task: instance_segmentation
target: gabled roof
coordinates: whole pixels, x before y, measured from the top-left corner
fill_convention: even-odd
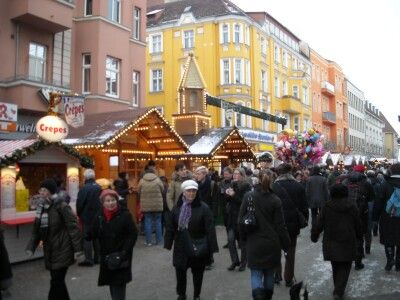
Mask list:
[[[196,88],[205,89],[206,85],[203,77],[199,69],[196,58],[195,58],[193,53],[190,53],[185,64],[184,73],[183,71],[182,77],[179,84],[178,89],[179,90],[182,88]]]
[[[232,15],[247,16],[245,12],[231,2],[227,0],[182,0],[153,6],[147,8],[147,12],[154,12],[154,18],[148,15],[147,22],[147,27],[155,27],[173,21],[178,21],[183,13],[191,13],[196,19],[200,19],[210,17],[215,17],[227,15]]]
[[[385,125],[385,128],[384,126],[383,132],[388,133],[395,133],[393,134],[398,135],[398,133],[396,131],[384,115],[385,114],[381,113],[381,118],[383,121]]]

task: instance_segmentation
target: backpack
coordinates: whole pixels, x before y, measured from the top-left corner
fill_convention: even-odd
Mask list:
[[[386,207],[385,209],[388,214],[392,217],[400,218],[400,199],[398,196],[400,189],[396,188],[392,194],[391,197],[387,202]]]
[[[367,198],[363,189],[362,188],[360,183],[355,183],[349,182],[347,186],[348,188],[348,198],[350,202],[354,203],[357,207],[361,216],[367,214],[368,214],[368,205]]]

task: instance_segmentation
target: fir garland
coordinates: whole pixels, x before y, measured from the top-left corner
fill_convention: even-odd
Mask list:
[[[48,146],[53,144],[59,146],[65,153],[78,159],[79,159],[80,165],[84,168],[93,168],[94,164],[93,160],[88,156],[82,155],[71,146],[63,144],[59,142],[54,143],[46,141],[42,139],[40,139],[28,147],[21,149],[15,150],[11,155],[0,158],[0,168],[6,167],[10,165],[13,165],[24,158],[36,152],[44,149]]]

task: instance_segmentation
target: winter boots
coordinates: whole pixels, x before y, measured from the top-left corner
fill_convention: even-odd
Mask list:
[[[262,288],[258,288],[252,291],[253,300],[268,300],[272,299],[273,291],[271,290],[267,290]]]
[[[394,265],[395,265],[394,254],[394,247],[388,246],[385,247],[385,252],[387,260],[387,262],[385,268],[386,271],[391,271]]]

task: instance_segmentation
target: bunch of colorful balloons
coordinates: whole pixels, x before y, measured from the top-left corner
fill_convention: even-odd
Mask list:
[[[275,146],[276,158],[284,162],[297,164],[304,166],[320,163],[321,159],[325,152],[322,141],[323,141],[324,137],[320,132],[312,128],[299,132],[288,129],[283,130],[278,136],[278,141]]]

